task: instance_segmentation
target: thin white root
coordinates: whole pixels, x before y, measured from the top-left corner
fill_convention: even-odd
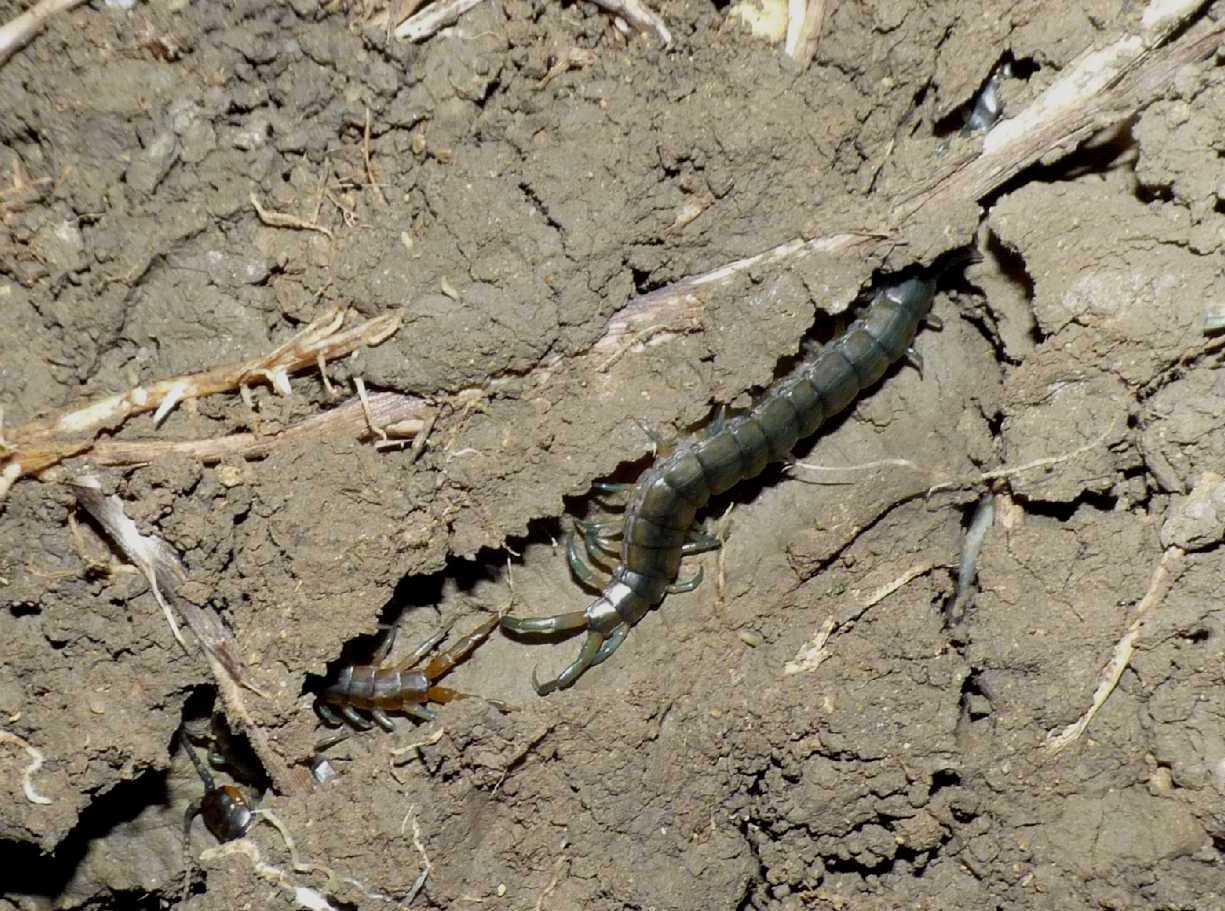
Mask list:
[[[256,817],[264,820],[276,828],[284,841],[291,858],[291,864],[296,873],[308,873],[315,869],[314,865],[302,861],[297,850],[296,844],[284,822],[270,810],[264,809],[256,809],[254,813]]]
[[[441,0],[407,18],[396,27],[394,33],[395,37],[402,40],[422,41],[455,22],[467,12],[476,7],[483,0]]]
[[[1061,455],[1042,458],[1016,466],[1007,466],[983,473],[968,481],[953,481],[941,482],[929,488],[927,492],[928,497],[939,491],[969,484],[979,484],[994,480],[1012,477],[1041,468],[1045,468],[1068,461],[1102,446],[1115,430],[1117,422],[1113,421],[1101,435],[1076,449]]]
[[[412,841],[422,860],[422,869],[410,890],[404,901],[406,907],[411,905],[423,887],[432,868],[432,864],[425,850],[422,840],[421,831],[415,813],[415,807],[411,807],[401,826],[402,835],[406,824],[411,821],[412,833]]]
[[[273,884],[287,893],[297,906],[312,911],[336,911],[335,907],[319,891],[297,884],[291,875],[281,868],[263,861],[261,854],[255,843],[248,838],[242,838],[205,850],[201,855],[201,861],[209,861],[234,855],[244,855],[250,862],[257,876]]]
[[[865,463],[840,466],[833,465],[829,466],[803,462],[795,462],[785,467],[790,474],[799,469],[808,471],[831,472],[856,472],[869,471],[887,467],[896,467],[919,471],[925,470],[915,463],[903,458],[886,458]],[[846,481],[825,481],[801,479],[802,483],[825,484],[840,484],[853,483]]]
[[[915,565],[896,579],[879,587],[861,601],[826,619],[809,642],[802,647],[793,659],[784,665],[783,674],[789,676],[816,670],[830,655],[825,645],[835,632],[857,620],[872,607],[879,603],[915,579],[932,571],[939,564],[929,561]]]
[[[51,16],[71,9],[81,4],[85,0],[42,0],[0,28],[0,65],[4,64],[14,53],[22,48],[40,31]]]
[[[31,761],[23,771],[21,777],[23,794],[30,803],[41,805],[52,805],[53,800],[39,793],[33,783],[33,776],[41,769],[46,759],[42,752],[20,736],[0,729],[0,743],[10,743],[23,748],[30,757]]]
[[[538,897],[534,907],[534,911],[544,911],[546,899],[556,888],[560,882],[563,875],[567,869],[569,863],[568,858],[563,856],[558,858],[555,864],[552,877]]]
[[[1061,730],[1048,732],[1043,749],[1049,754],[1055,754],[1079,739],[1116,687],[1134,652],[1135,646],[1152,614],[1159,605],[1181,571],[1185,552],[1179,547],[1169,547],[1163,554],[1154,572],[1148,589],[1137,608],[1135,617],[1124,635],[1116,645],[1112,657],[1105,667],[1089,708],[1077,721]]]

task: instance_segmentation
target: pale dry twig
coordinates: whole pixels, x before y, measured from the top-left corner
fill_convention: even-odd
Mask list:
[[[41,0],[32,7],[0,27],[0,65],[4,64],[14,53],[22,48],[40,31],[51,16],[71,9],[81,4],[85,0]]]

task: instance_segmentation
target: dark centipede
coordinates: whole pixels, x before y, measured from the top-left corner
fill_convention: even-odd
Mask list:
[[[908,355],[918,362],[910,344],[931,308],[936,278],[935,272],[884,288],[844,333],[777,383],[748,412],[716,425],[708,435],[692,440],[649,469],[635,485],[624,514],[619,563],[599,597],[584,610],[540,618],[503,617],[502,628],[515,635],[549,634],[586,628],[588,634],[578,658],[552,680],[532,683],[540,695],[571,686],[586,670],[603,662],[616,650],[631,629],[648,611],[660,604],[668,592],[693,588],[697,580],[675,584],[682,556],[715,548],[719,543],[692,532],[697,514],[711,498],[760,473],[768,464],[789,459],[792,448],[857,399],[860,394],[881,379],[891,364]]]

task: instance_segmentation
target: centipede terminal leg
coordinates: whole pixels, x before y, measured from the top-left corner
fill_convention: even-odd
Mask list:
[[[556,690],[568,688],[588,669],[593,665],[605,642],[604,637],[593,631],[589,631],[583,646],[577,659],[569,665],[554,679],[541,683],[537,678],[535,668],[532,673],[532,683],[538,695],[544,696]],[[615,651],[615,646],[608,653]]]
[[[630,628],[627,624],[622,624],[614,629],[607,640],[602,644],[591,664],[592,668],[602,663],[615,652],[629,633]]]

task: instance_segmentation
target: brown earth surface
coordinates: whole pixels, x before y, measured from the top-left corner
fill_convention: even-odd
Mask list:
[[[231,908],[748,909],[1208,908],[1225,906],[1224,486],[1225,374],[1202,320],[1225,307],[1225,77],[1216,59],[1187,69],[1109,135],[1031,167],[986,200],[981,221],[912,222],[858,257],[809,257],[755,267],[699,295],[692,321],[599,347],[626,302],[803,236],[891,232],[890,212],[939,162],[974,153],[982,139],[958,135],[966,106],[1002,59],[1017,63],[1003,90],[1008,113],[1022,109],[1083,53],[1133,31],[1142,12],[1132,2],[828,2],[821,46],[805,70],[729,21],[726,6],[683,0],[656,3],[675,41],[624,36],[593,3],[487,2],[422,44],[398,43],[362,9],[333,4],[154,0],[127,11],[97,2],[64,15],[0,69],[0,400],[6,428],[134,385],[252,358],[279,345],[331,304],[402,318],[392,338],[327,365],[293,377],[291,398],[263,386],[182,403],[156,428],[147,414],[106,433],[113,440],[194,440],[279,431],[352,395],[353,383],[424,398],[437,418],[420,452],[331,436],[206,465],[181,454],[126,468],[90,466],[88,455],[12,485],[0,513],[0,908],[168,908]],[[495,634],[446,683],[480,698],[440,707],[438,721],[362,733],[325,750],[337,780],[310,788],[304,770],[325,730],[310,707],[323,674],[369,656],[379,623],[399,623],[401,652],[448,623],[462,633],[507,606],[527,617],[579,610],[589,599],[568,573],[562,542],[573,517],[597,513],[593,480],[632,480],[651,460],[650,436],[699,432],[719,405],[746,406],[881,276],[975,241],[985,260],[945,279],[934,309],[944,328],[919,335],[924,372],[903,366],[796,455],[814,468],[771,469],[710,510],[726,546],[698,559],[707,581],[648,615],[609,662],[544,700],[529,683],[575,657],[576,640],[536,645]],[[203,789],[175,734],[214,705],[215,679],[198,649],[178,646],[143,576],[120,567],[63,482],[89,469],[142,529],[173,544],[190,574],[182,596],[224,618],[262,695],[242,696],[259,732],[298,776],[276,788],[232,763],[217,775],[255,790],[294,843],[266,823],[221,849],[198,821],[184,850],[183,813]],[[1079,739],[1057,753],[1046,744],[1090,709],[1104,669],[1138,618],[1145,619],[1119,683]],[[973,600],[955,599],[968,525],[984,496],[994,505]],[[250,199],[326,230],[297,230],[261,221]],[[1219,2],[1204,5],[1187,29],[1225,17]],[[1145,601],[1165,554],[1169,586]],[[584,64],[545,78],[575,48]],[[816,661],[811,642],[838,620]],[[0,0],[0,22],[25,4]]]

